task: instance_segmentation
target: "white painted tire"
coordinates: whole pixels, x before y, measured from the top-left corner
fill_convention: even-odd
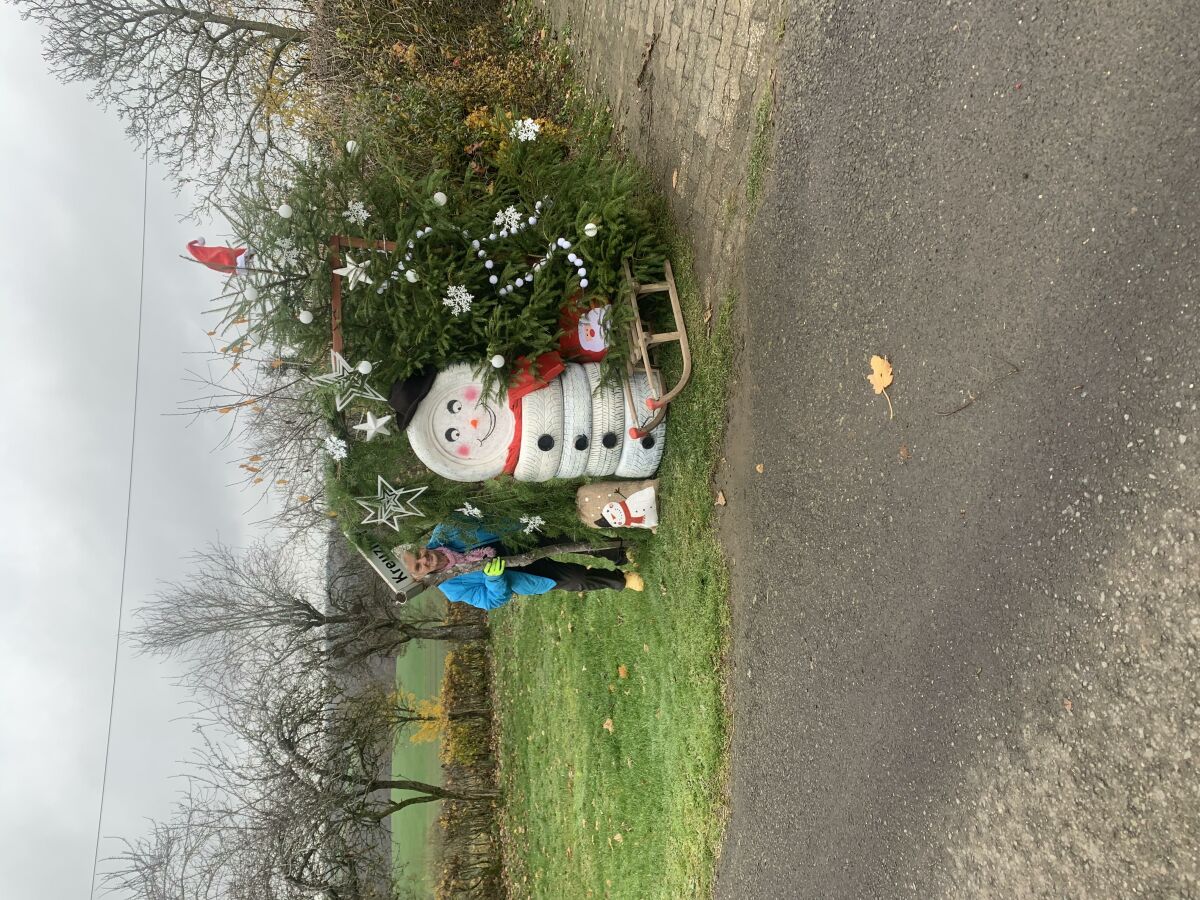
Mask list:
[[[406,431],[414,453],[432,472],[453,481],[470,482],[487,480],[503,473],[509,448],[516,430],[515,418],[508,408],[506,392],[486,402],[482,401],[482,383],[469,365],[459,363],[438,373],[427,395],[420,403]]]
[[[556,378],[544,387],[525,396],[522,400],[522,433],[520,450],[514,476],[515,480],[527,482],[544,482],[556,477],[564,446],[563,417],[563,393],[560,380]]]
[[[602,383],[600,364],[590,363],[585,365],[591,391],[592,407],[591,437],[589,443],[589,458],[585,474],[590,477],[606,477],[614,474],[619,462],[625,435],[624,423],[625,415],[624,393],[620,383]]]
[[[652,477],[659,467],[665,446],[666,418],[647,435],[636,440],[628,433],[640,424],[648,423],[654,414],[644,403],[651,395],[650,383],[645,373],[635,372],[629,380],[635,408],[631,410],[626,403],[626,434],[615,476],[619,478],[642,479]]]
[[[592,402],[590,383],[584,367],[570,362],[560,378],[563,396],[563,449],[556,478],[571,479],[582,477],[587,469],[591,436]]]

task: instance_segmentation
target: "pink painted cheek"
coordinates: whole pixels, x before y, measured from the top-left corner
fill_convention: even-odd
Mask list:
[[[461,457],[468,457],[470,454],[470,448],[464,445],[460,445],[454,451]]]
[[[463,396],[467,401],[472,402],[476,401],[480,395],[479,389],[475,387],[468,387],[464,392]]]

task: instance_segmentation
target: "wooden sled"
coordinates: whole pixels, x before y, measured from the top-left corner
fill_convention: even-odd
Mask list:
[[[637,424],[631,426],[629,433],[635,440],[645,436],[662,422],[669,404],[683,390],[690,378],[692,367],[692,360],[684,319],[670,261],[664,261],[664,281],[640,285],[634,278],[627,260],[623,265],[624,276],[630,289],[627,296],[633,312],[630,333],[631,346],[627,367],[629,375],[639,370],[647,376],[651,394],[645,401],[649,417],[643,422],[639,414]],[[666,293],[669,299],[674,323],[674,331],[654,333],[642,318],[640,299],[648,295]],[[665,390],[660,371],[654,367],[651,354],[654,348],[671,342],[678,343],[682,357],[683,369],[678,382],[669,390]],[[637,410],[629,381],[626,378],[624,386],[628,408]]]

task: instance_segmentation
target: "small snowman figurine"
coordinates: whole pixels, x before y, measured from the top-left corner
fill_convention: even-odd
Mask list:
[[[615,500],[606,504],[601,511],[602,518],[595,523],[600,527],[629,528],[641,528],[652,529],[658,525],[657,515],[656,494],[654,487],[647,487],[637,491],[625,498]]]

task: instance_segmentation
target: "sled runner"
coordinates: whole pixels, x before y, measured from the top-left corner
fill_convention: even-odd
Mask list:
[[[636,440],[644,437],[662,422],[669,404],[685,387],[691,375],[692,361],[683,315],[671,265],[668,259],[664,264],[664,281],[641,285],[635,280],[627,261],[623,263],[624,274],[629,287],[628,299],[633,311],[630,333],[631,349],[627,367],[630,378],[625,379],[625,390],[629,409],[639,409],[631,390],[632,376],[641,372],[650,383],[650,396],[644,398],[644,405],[648,412],[648,419],[630,425],[629,435]],[[643,319],[639,303],[643,296],[665,292],[669,298],[675,330],[666,332],[654,332]],[[683,367],[679,381],[669,390],[665,390],[660,372],[653,364],[651,353],[654,348],[672,342],[678,343],[682,357]]]

